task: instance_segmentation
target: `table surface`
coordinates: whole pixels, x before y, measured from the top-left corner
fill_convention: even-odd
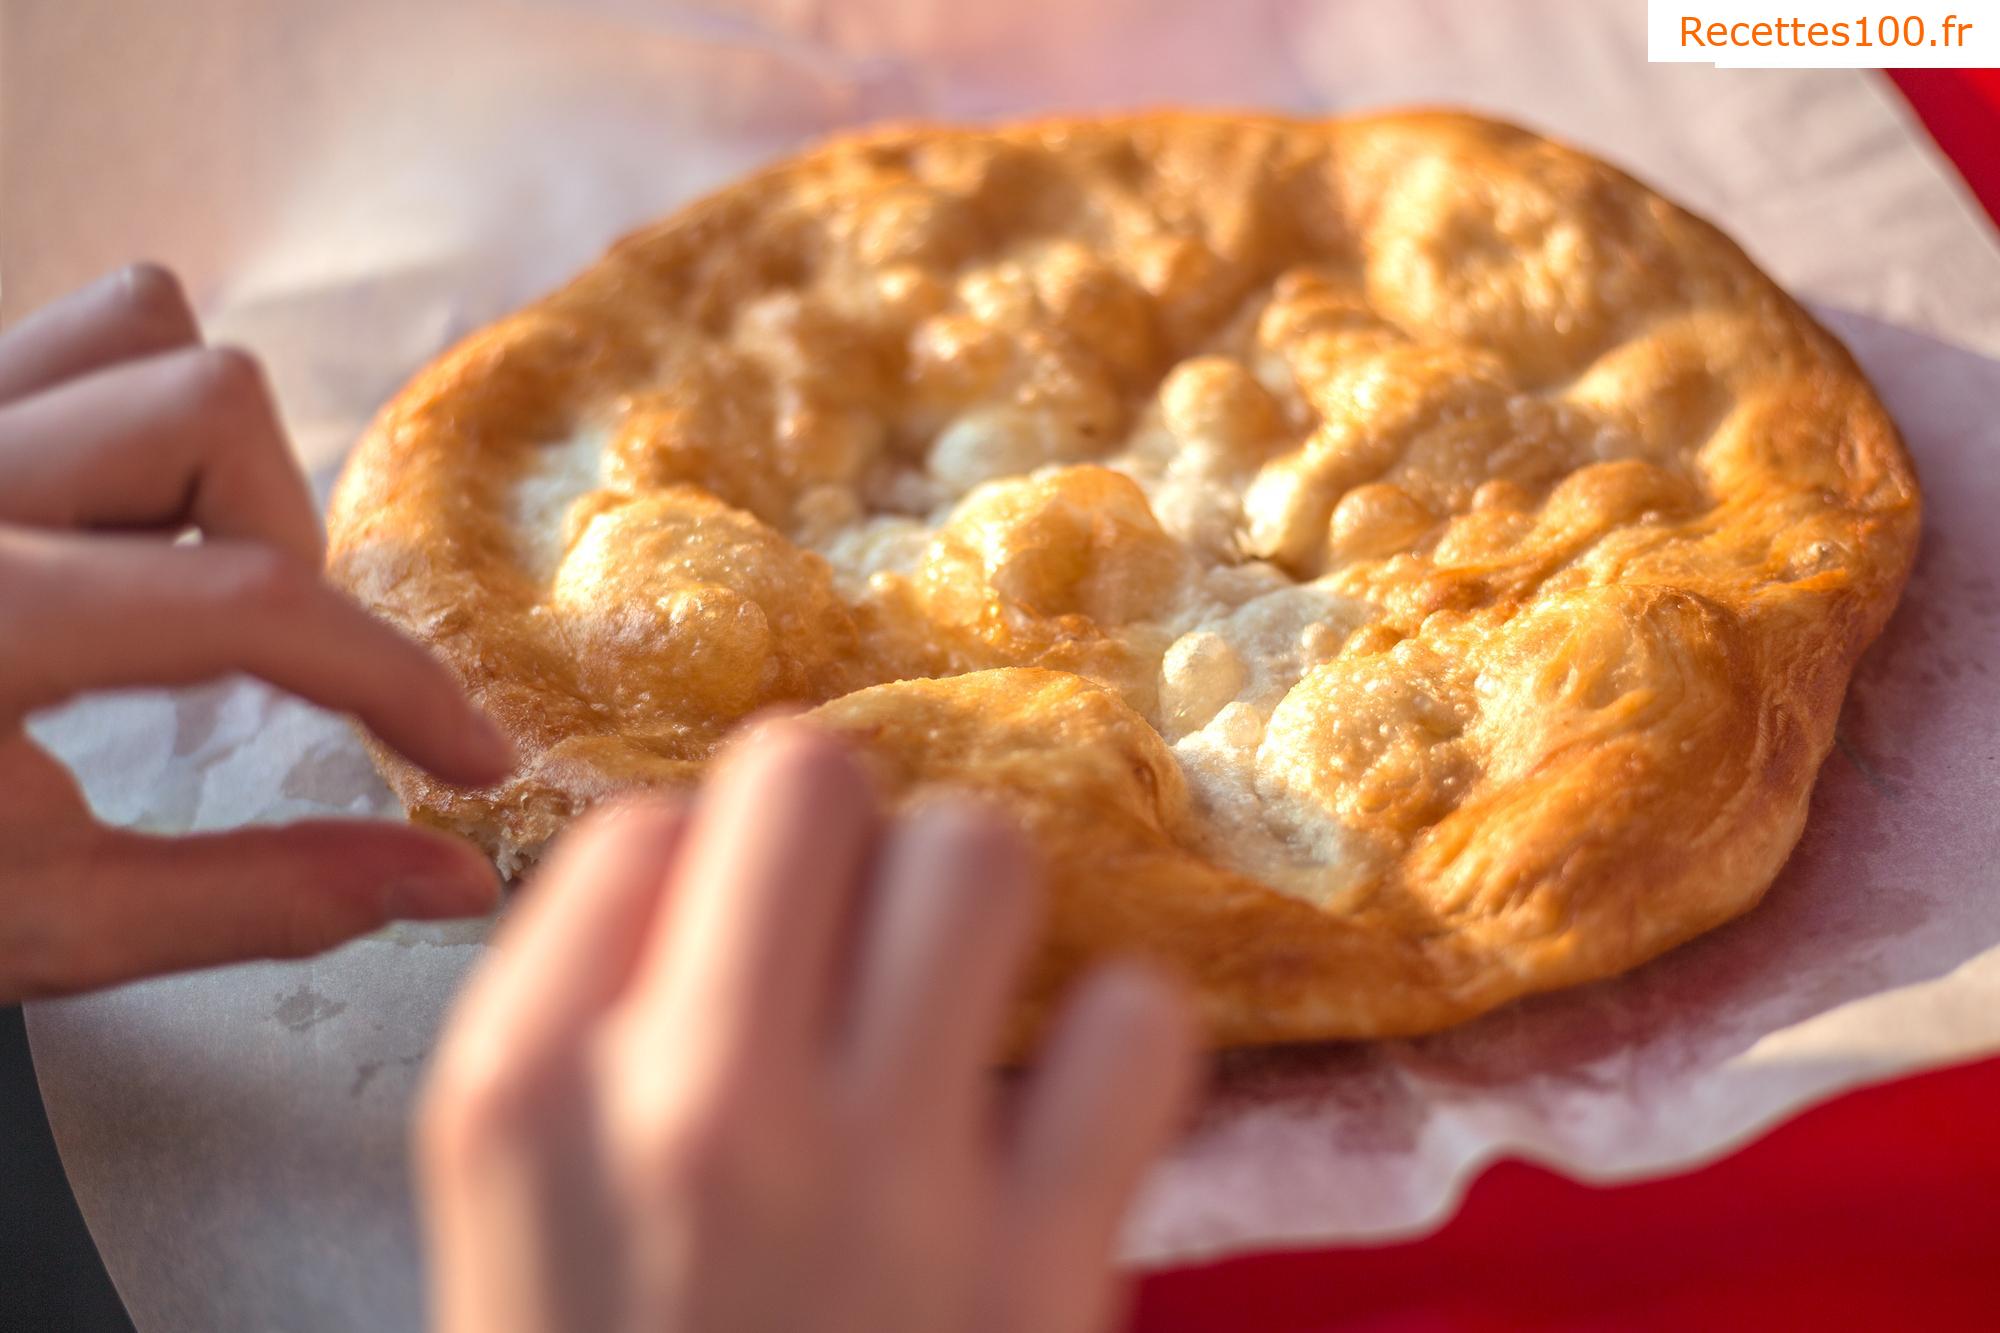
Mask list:
[[[1286,1333],[1328,1330],[1425,1333],[1459,1329],[1992,1328],[2000,1308],[2000,1138],[1991,1121],[2000,1101],[2000,1058],[1857,1091],[1806,1113],[1710,1167],[1668,1179],[1609,1188],[1584,1185],[1520,1162],[1501,1162],[1474,1182],[1459,1213],[1438,1233],[1401,1245],[1258,1255],[1152,1275],[1139,1285],[1133,1328],[1141,1333],[1209,1333],[1230,1328]],[[2000,225],[2000,71],[1895,71],[1893,80],[1995,222]]]

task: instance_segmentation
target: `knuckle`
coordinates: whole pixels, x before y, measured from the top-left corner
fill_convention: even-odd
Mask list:
[[[61,922],[39,919],[11,922],[0,936],[0,966],[4,966],[14,998],[23,1001],[49,998],[65,994],[91,976],[102,961],[93,955],[92,942],[79,932],[61,929]]]
[[[220,600],[229,606],[263,615],[291,616],[307,608],[313,601],[317,592],[317,579],[314,573],[293,558],[273,548],[247,547],[234,553],[221,578]]]
[[[190,409],[198,412],[245,413],[257,410],[265,400],[263,373],[259,364],[251,354],[237,347],[217,346],[193,350],[184,357],[185,392]]]
[[[4,950],[6,971],[21,998],[44,998],[69,994],[113,981],[131,973],[129,947],[120,931],[103,929],[103,921],[86,906],[101,897],[91,889],[110,870],[108,863],[120,837],[87,825],[56,838],[36,869],[67,882],[72,894],[65,903],[62,897],[35,896],[36,906],[8,923]]]
[[[699,1214],[755,1217],[773,1221],[797,1211],[791,1195],[803,1182],[779,1166],[787,1154],[761,1130],[757,1116],[720,1102],[704,1107],[657,1111],[637,1123],[626,1138],[629,1161],[638,1179],[648,1181]]]
[[[428,1156],[450,1160],[479,1155],[495,1145],[516,1139],[533,1120],[542,1081],[539,1071],[513,1053],[504,1042],[490,1039],[459,1040],[442,1049],[421,1093],[416,1119],[419,1148]]]
[[[663,1106],[648,1107],[642,1102],[632,1106],[625,1148],[637,1176],[693,1198],[730,1197],[743,1170],[743,1160],[747,1154],[740,1128],[719,1111],[673,1109]]]

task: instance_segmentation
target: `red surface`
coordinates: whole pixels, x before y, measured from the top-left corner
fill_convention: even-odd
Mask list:
[[[2000,70],[1891,70],[1890,77],[1924,122],[1932,137],[1951,159],[1990,215],[2000,220]]]
[[[2000,1329],[2000,1059],[1857,1092],[1805,1113],[1717,1164],[1675,1178],[1615,1188],[1593,1188],[1518,1162],[1499,1163],[1474,1183],[1460,1212],[1436,1235],[1394,1246],[1259,1255],[1153,1275],[1136,1292],[1133,1333],[1489,1333],[1501,1330],[1915,1330]],[[2000,71],[1912,70],[1890,75],[1996,222],[2000,220]]]
[[[1380,1248],[1263,1255],[1157,1275],[1141,1285],[1135,1326],[1147,1333],[1320,1333],[1434,1333],[1463,1330],[1990,1329],[2000,1323],[2000,1061],[1988,1061],[1861,1091],[1806,1113],[1743,1151],[1695,1173],[1636,1185],[1597,1189],[1518,1162],[1501,1163],[1475,1182],[1460,1212],[1441,1232],[1424,1240]]]

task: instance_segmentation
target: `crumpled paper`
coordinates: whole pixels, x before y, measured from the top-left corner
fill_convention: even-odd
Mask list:
[[[866,120],[1197,102],[1314,111],[1436,100],[1492,109],[1594,148],[1719,221],[1854,348],[1904,429],[1928,492],[1924,545],[1902,608],[1858,675],[1799,850],[1756,912],[1619,980],[1529,1001],[1427,1040],[1230,1053],[1185,1144],[1155,1175],[1128,1231],[1127,1255],[1149,1266],[1250,1249],[1414,1234],[1438,1223],[1484,1162],[1512,1154],[1601,1181],[1686,1169],[1843,1087],[2000,1048],[2000,822],[1990,813],[2000,726],[1989,675],[2000,656],[2000,468],[2000,250],[1965,194],[1883,83],[1859,72],[1732,72],[1644,64],[1643,3],[1150,3],[639,3],[264,6],[232,0],[116,12],[117,42],[84,40],[108,22],[109,0],[10,10],[8,299],[26,306],[137,253],[181,266],[213,329],[266,357],[302,455],[322,488],[371,410],[450,340],[562,279],[616,235],[731,174],[826,130]],[[449,994],[477,957],[485,924],[394,928],[313,961],[236,967],[30,1007],[31,1040],[58,1144],[94,1235],[141,1330],[408,1328],[420,1323],[419,1269],[402,1147],[408,1106]],[[242,681],[97,698],[36,720],[35,733],[72,762],[104,817],[160,831],[395,809],[343,722]],[[63,115],[79,86],[99,92],[86,114]]]

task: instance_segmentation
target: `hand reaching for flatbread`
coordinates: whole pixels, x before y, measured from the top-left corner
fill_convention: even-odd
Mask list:
[[[1037,913],[1037,880],[1019,836],[991,812],[937,796],[886,822],[858,765],[825,730],[781,721],[734,743],[693,806],[654,801],[601,808],[559,843],[463,996],[435,1060],[418,1125],[418,1174],[429,1226],[434,1320],[445,1333],[526,1333],[567,1329],[816,1330],[820,1333],[1083,1333],[1108,1326],[1117,1304],[1110,1262],[1120,1223],[1141,1177],[1180,1119],[1195,1062],[1187,1005],[1147,971],[1116,963],[1082,981],[1005,1118],[991,1068]]]
[[[71,776],[24,732],[27,715],[91,689],[181,684],[242,672],[354,717],[408,758],[451,782],[496,782],[512,765],[509,743],[466,701],[446,667],[322,582],[319,522],[256,362],[240,351],[205,346],[179,284],[164,270],[139,264],[27,317],[0,339],[0,794],[0,1001],[67,993],[155,973],[248,958],[311,954],[397,918],[445,918],[489,911],[498,889],[488,861],[461,839],[397,822],[323,821],[176,838],[153,837],[98,824]]]

